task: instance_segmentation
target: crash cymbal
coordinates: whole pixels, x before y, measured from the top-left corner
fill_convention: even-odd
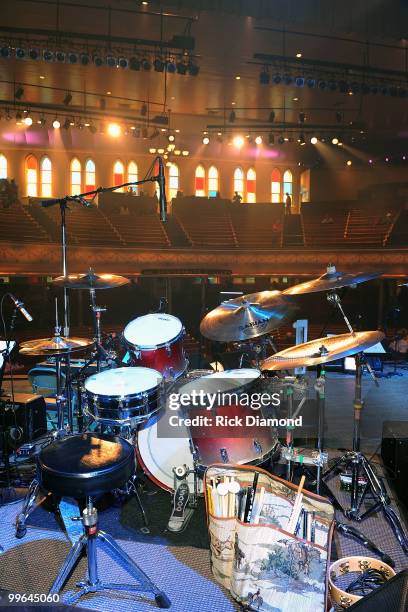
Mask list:
[[[119,275],[109,274],[97,274],[91,270],[85,274],[71,274],[67,276],[60,276],[53,280],[54,285],[75,289],[106,289],[119,287],[130,282],[127,278]]]
[[[55,336],[51,338],[46,338],[28,341],[21,343],[19,352],[24,355],[48,355],[48,356],[68,353],[76,351],[83,350],[92,346],[94,342],[88,338]]]
[[[309,367],[329,362],[359,353],[383,340],[385,336],[381,331],[365,331],[359,332],[342,334],[321,338],[305,343],[294,346],[273,355],[261,362],[260,366],[261,370],[289,370],[300,367]]]
[[[209,312],[201,322],[200,329],[202,335],[212,340],[223,342],[240,341],[257,337],[270,332],[293,319],[297,307],[289,298],[285,297],[278,291],[264,291],[246,295],[223,302],[220,306]]]
[[[375,272],[368,272],[370,273],[360,272],[355,274],[340,272],[336,270],[335,266],[329,265],[325,274],[316,279],[299,284],[289,288],[282,292],[285,295],[298,295],[323,291],[329,291],[348,286],[356,285],[373,279],[379,277],[383,273]]]

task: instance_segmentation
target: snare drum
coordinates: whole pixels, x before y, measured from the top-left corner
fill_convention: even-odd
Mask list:
[[[123,335],[132,357],[131,361],[135,365],[153,368],[161,373],[167,379],[176,379],[185,371],[188,364],[184,354],[183,341],[185,333],[184,327],[179,319],[171,315],[163,313],[154,313],[139,317],[128,323],[124,330]]]
[[[147,420],[153,414],[160,409],[160,401],[163,379],[162,375],[154,369],[141,367],[122,367],[101,372],[87,378],[84,385],[87,399],[87,409],[91,416],[97,420],[108,421],[117,424],[132,421],[136,423]]]

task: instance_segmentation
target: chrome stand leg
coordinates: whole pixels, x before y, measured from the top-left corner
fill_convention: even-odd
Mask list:
[[[23,506],[21,512],[17,515],[15,524],[16,528],[15,536],[19,539],[23,538],[26,534],[27,529],[25,523],[28,517],[36,506],[37,506],[36,501],[39,490],[39,483],[35,478],[31,483],[28,491],[24,500]]]

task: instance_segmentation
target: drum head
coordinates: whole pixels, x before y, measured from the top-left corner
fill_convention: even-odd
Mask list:
[[[245,387],[247,385],[251,384],[261,376],[261,370],[249,368],[244,368],[240,369],[232,369],[205,375],[194,379],[184,385],[179,389],[178,393],[191,393],[193,390],[198,391],[202,390],[207,393],[220,392],[226,392]]]
[[[151,368],[137,367],[123,367],[109,370],[95,374],[86,379],[85,384],[85,390],[93,395],[122,398],[147,392],[158,387],[161,383],[163,379],[161,373]]]
[[[124,337],[127,342],[142,349],[153,349],[159,346],[175,339],[181,332],[183,328],[181,321],[177,318],[171,315],[163,313],[154,313],[139,317],[128,323],[124,330]]]
[[[138,459],[143,469],[149,478],[159,486],[164,489],[170,491],[174,491],[174,475],[172,469],[179,466],[186,465],[191,469],[193,466],[193,459],[190,449],[189,436],[187,428],[185,428],[185,438],[176,437],[172,438],[157,438],[157,431],[159,419],[164,417],[165,411],[162,412],[150,418],[138,431],[137,444]],[[187,479],[191,491],[194,491],[194,479],[193,474],[190,474]],[[181,427],[177,429],[180,431]]]

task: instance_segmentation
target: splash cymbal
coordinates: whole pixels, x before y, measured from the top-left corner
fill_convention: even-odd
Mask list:
[[[63,354],[86,349],[93,345],[94,341],[88,338],[55,336],[50,338],[45,338],[28,341],[21,343],[19,353],[25,355],[29,356],[54,355]]]
[[[282,292],[285,295],[298,295],[316,292],[336,290],[343,287],[356,285],[373,279],[379,277],[383,273],[375,272],[361,272],[354,274],[336,271],[335,266],[329,265],[327,268],[327,272],[318,278],[294,286],[287,289]]]
[[[200,329],[202,335],[209,339],[222,342],[241,341],[260,336],[268,333],[293,319],[297,306],[288,298],[283,296],[280,291],[264,291],[256,293],[249,294],[225,301],[218,307],[207,314],[201,322]]]
[[[84,274],[70,274],[67,276],[60,276],[52,281],[55,285],[73,289],[107,289],[119,287],[130,282],[127,278],[119,275],[109,274],[96,274],[94,271],[90,270]]]
[[[365,331],[359,332],[342,334],[321,338],[291,347],[275,354],[262,361],[260,365],[261,370],[291,370],[300,367],[309,367],[329,362],[359,353],[383,340],[385,336],[381,331]]]

